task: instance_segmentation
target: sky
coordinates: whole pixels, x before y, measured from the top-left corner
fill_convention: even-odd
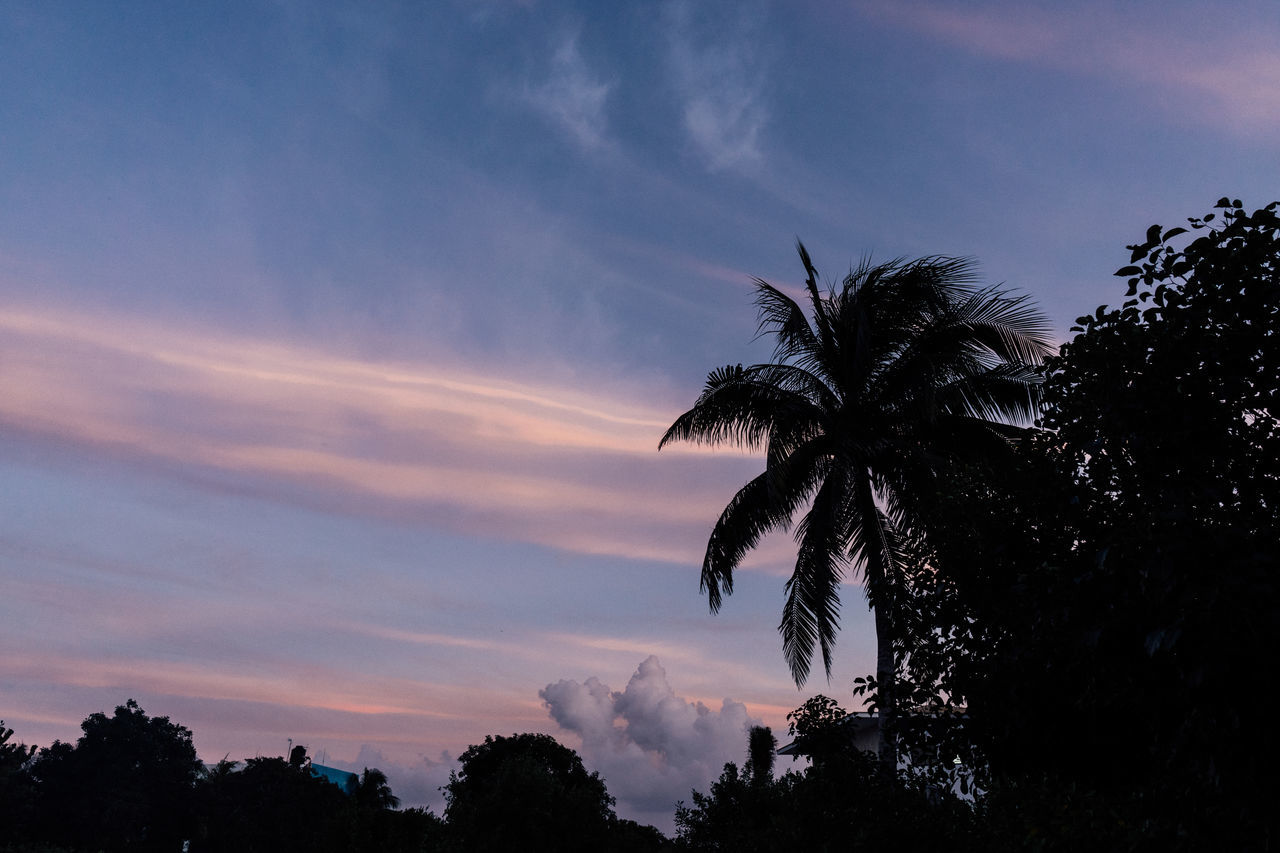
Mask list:
[[[1227,194],[1254,209],[1280,197],[1280,8],[1246,1],[1212,17],[1193,3],[849,2],[461,2],[17,3],[0,10],[0,664],[0,718],[27,744],[76,739],[82,719],[131,699],[190,728],[204,760],[284,754],[290,738],[327,765],[383,768],[404,803],[435,808],[458,753],[489,734],[542,731],[575,748],[605,779],[621,814],[670,831],[674,804],[745,756],[747,725],[767,723],[785,740],[785,714],[819,691],[855,708],[851,680],[874,670],[874,632],[856,576],[846,581],[833,676],[792,683],[776,632],[793,543],[778,534],[749,559],[721,613],[710,615],[697,578],[706,536],[721,507],[762,464],[743,452],[656,444],[716,366],[766,360],[768,343],[756,339],[752,276],[799,288],[798,237],[830,281],[864,258],[971,255],[986,280],[1031,294],[1063,341],[1075,317],[1124,298],[1116,271],[1151,224],[1178,225]]]

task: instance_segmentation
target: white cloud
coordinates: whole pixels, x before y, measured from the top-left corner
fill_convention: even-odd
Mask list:
[[[694,21],[694,10],[687,1],[670,4],[667,20],[668,64],[673,83],[682,102],[685,130],[713,169],[750,167],[761,159],[760,134],[770,118],[764,101],[763,88],[767,63],[762,60],[761,37],[753,29],[750,16],[737,6],[732,8],[733,24],[721,18],[704,28]]]
[[[612,84],[602,81],[592,74],[578,48],[578,32],[564,34],[552,56],[550,72],[546,78],[535,85],[525,84],[524,99],[533,107],[562,128],[584,148],[595,149],[605,145],[607,126],[605,107]]]
[[[594,675],[582,683],[564,679],[538,692],[558,726],[578,736],[582,742],[580,753],[588,769],[600,772],[618,803],[619,814],[669,831],[676,801],[687,800],[693,787],[705,791],[727,761],[741,761],[746,749],[748,728],[756,723],[742,703],[725,698],[718,711],[675,694],[657,657],[651,656],[641,663],[623,691],[614,691]]]

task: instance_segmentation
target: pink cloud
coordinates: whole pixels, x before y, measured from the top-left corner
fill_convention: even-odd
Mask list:
[[[0,310],[0,378],[7,392],[0,400],[0,422],[11,431],[197,474],[205,470],[233,473],[245,488],[341,510],[422,519],[461,531],[532,542],[584,553],[696,563],[710,522],[752,470],[741,453],[714,455],[702,448],[683,446],[657,453],[657,440],[675,415],[622,399],[462,372],[451,366],[377,363],[340,357],[317,348],[287,345],[160,325],[129,317],[79,317],[31,308]]]

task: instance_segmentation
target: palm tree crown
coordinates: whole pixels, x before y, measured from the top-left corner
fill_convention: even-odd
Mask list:
[[[733,588],[733,571],[767,531],[790,528],[793,518],[804,511],[793,532],[799,549],[780,624],[785,657],[798,687],[808,678],[814,646],[818,645],[829,678],[839,611],[839,586],[850,568],[861,568],[870,605],[875,609],[879,649],[876,675],[883,688],[892,682],[895,666],[889,641],[893,628],[888,603],[903,569],[903,535],[928,533],[918,497],[941,466],[955,459],[1002,446],[1038,413],[1040,361],[1050,352],[1047,321],[1026,299],[992,287],[978,287],[971,261],[944,256],[857,266],[836,286],[820,290],[817,273],[803,244],[796,244],[805,269],[810,318],[795,300],[764,280],[756,279],[760,334],[770,334],[776,343],[770,364],[724,366],[711,372],[698,401],[669,428],[658,446],[680,440],[716,445],[728,443],[765,451],[765,470],[734,495],[710,533],[700,582],[714,613]]]

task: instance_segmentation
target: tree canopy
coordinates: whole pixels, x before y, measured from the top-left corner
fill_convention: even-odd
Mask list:
[[[40,750],[30,770],[38,796],[39,811],[36,821],[51,840],[71,845],[110,849],[168,850],[180,848],[183,840],[190,838],[194,820],[194,787],[202,769],[193,744],[190,730],[163,717],[149,717],[135,701],[129,700],[110,715],[93,713],[80,725],[83,733],[74,745],[58,742]]]
[[[1275,204],[1248,213],[1238,201],[1223,198],[1214,211],[1177,228],[1154,226],[1130,249],[1130,263],[1116,272],[1129,285],[1123,305],[1100,308],[1076,321],[1075,335],[1047,365],[1043,431],[999,481],[957,478],[948,487],[995,512],[952,512],[940,520],[932,591],[949,594],[954,605],[937,633],[948,640],[930,663],[952,695],[967,698],[973,721],[967,731],[981,741],[999,795],[1041,832],[1054,824],[1064,834],[1063,849],[1086,838],[1103,845],[1193,849],[1211,839],[1257,843],[1276,738],[1256,697],[1272,666],[1269,637],[1280,619],[1276,584],[1280,392],[1280,227]],[[1076,817],[1061,824],[1066,802]]]
[[[460,769],[452,774],[445,790],[447,805],[445,813],[451,836],[461,849],[480,851],[502,851],[522,848],[531,839],[538,839],[544,849],[570,851],[604,848],[613,819],[613,800],[599,774],[586,771],[578,754],[545,734],[523,733],[508,737],[487,735],[483,743],[471,746],[459,756]]]

